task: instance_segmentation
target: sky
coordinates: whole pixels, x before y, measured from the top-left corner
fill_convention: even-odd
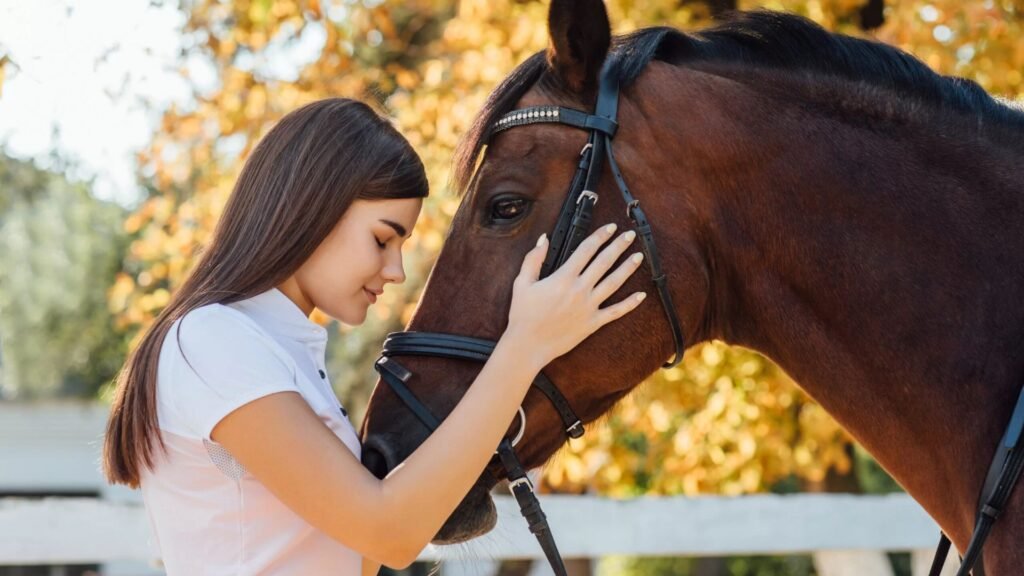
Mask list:
[[[174,0],[0,0],[0,46],[20,68],[8,74],[0,90],[0,149],[17,158],[34,159],[41,167],[50,168],[52,150],[74,161],[75,168],[67,175],[77,180],[92,180],[94,196],[132,208],[140,201],[140,189],[136,182],[135,151],[146,146],[159,122],[161,111],[174,103],[187,110],[194,103],[190,84],[202,93],[217,87],[216,70],[199,55],[193,53],[184,63],[179,56],[185,19]],[[327,35],[322,23],[310,23],[297,38],[292,32],[273,39],[259,55],[240,57],[235,66],[257,71],[261,77],[288,82],[297,79],[299,71],[323,51]],[[344,2],[330,1],[326,16],[339,23],[348,16]],[[189,71],[188,83],[178,71],[182,65]]]
[[[48,167],[52,149],[75,161],[77,167],[69,176],[79,180],[94,179],[93,193],[98,197],[132,207],[139,199],[133,151],[145,146],[158,122],[160,111],[172,102],[188,102],[191,98],[188,85],[176,71],[184,17],[176,8],[176,1],[154,6],[145,0],[0,0],[0,44],[20,69],[9,72],[0,92],[0,148],[13,157],[38,160],[41,166]]]

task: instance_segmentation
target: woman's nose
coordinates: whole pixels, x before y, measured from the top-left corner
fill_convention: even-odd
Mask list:
[[[382,272],[382,275],[385,281],[393,283],[400,284],[405,281],[406,277],[401,257],[399,256],[396,260],[387,264]]]

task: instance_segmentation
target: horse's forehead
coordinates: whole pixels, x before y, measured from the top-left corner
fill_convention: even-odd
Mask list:
[[[550,99],[550,98],[542,93],[542,91],[535,87],[527,91],[518,102],[516,106],[518,108],[524,108],[533,106],[557,104]]]
[[[553,123],[538,123],[506,130],[494,136],[488,147],[487,158],[503,161],[512,161],[537,160],[539,155],[552,155],[563,145],[570,146],[585,142],[587,136],[582,132],[564,125]],[[521,109],[533,106],[550,105],[553,101],[531,91],[519,101],[515,109]]]

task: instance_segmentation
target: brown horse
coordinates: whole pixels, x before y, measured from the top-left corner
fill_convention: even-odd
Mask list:
[[[779,364],[850,432],[935,519],[962,551],[971,535],[980,487],[1024,378],[1024,111],[994,100],[971,81],[937,75],[913,57],[885,45],[837,35],[795,16],[766,12],[747,13],[695,35],[656,27],[613,40],[601,0],[553,1],[549,18],[550,48],[521,64],[492,95],[459,152],[456,181],[468,189],[409,329],[498,339],[506,323],[513,281],[524,253],[554,225],[587,133],[561,125],[534,124],[490,136],[492,122],[508,110],[546,103],[592,110],[598,74],[607,57],[622,85],[615,156],[631,189],[647,211],[688,343],[717,339],[759,350]],[[586,423],[600,416],[672,355],[672,337],[657,298],[649,298],[635,313],[606,327],[544,370]],[[365,463],[378,474],[384,475],[424,440],[427,432],[387,386],[377,386],[363,425]],[[450,412],[480,367],[455,360],[407,357],[401,360],[415,375],[408,384],[436,415]],[[1016,490],[984,550],[989,575],[1016,573],[1024,561],[1024,490]],[[566,441],[562,423],[544,396],[532,390],[524,404],[529,423],[517,452],[527,466],[539,466]],[[502,475],[495,461],[437,535],[437,542],[460,541],[489,530],[496,520],[489,490]],[[611,176],[604,174],[594,222],[630,225]],[[650,290],[651,277],[640,271],[612,301],[635,290]],[[486,141],[485,159],[471,173]]]

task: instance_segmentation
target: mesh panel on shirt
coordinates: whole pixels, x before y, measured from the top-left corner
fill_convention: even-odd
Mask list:
[[[246,471],[244,467],[234,459],[234,457],[221,445],[203,439],[203,443],[212,462],[220,471],[233,480],[237,481],[244,475]]]

